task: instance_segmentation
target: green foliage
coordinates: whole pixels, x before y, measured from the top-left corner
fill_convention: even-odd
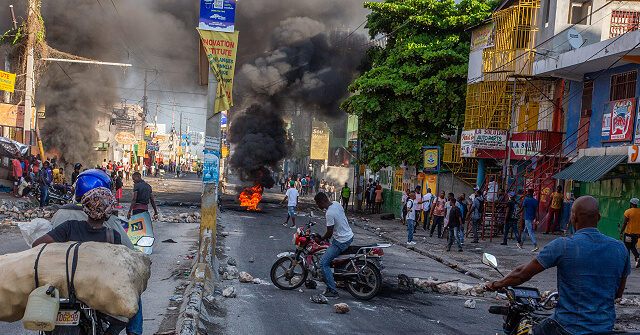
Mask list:
[[[452,0],[387,0],[383,2],[366,2],[365,7],[373,11],[368,17],[367,28],[372,39],[382,34],[388,38],[385,47],[376,46],[369,49],[366,56],[370,68],[349,87],[353,95],[344,101],[341,107],[349,113],[361,116],[359,135],[364,147],[362,161],[376,170],[386,166],[398,166],[404,162],[410,165],[419,165],[421,158],[421,147],[429,145],[442,145],[444,141],[442,135],[452,134],[464,121],[467,69],[471,32],[464,30],[489,18],[493,3],[486,0],[464,0],[457,4]]]

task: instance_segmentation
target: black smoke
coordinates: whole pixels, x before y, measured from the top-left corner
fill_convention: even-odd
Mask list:
[[[229,137],[234,153],[230,159],[230,165],[237,168],[243,181],[249,181],[267,188],[273,187],[275,183],[269,169],[276,169],[278,164],[287,155],[287,137],[284,126],[285,126],[280,114],[275,108],[254,104],[243,113],[236,117],[232,126],[229,131]]]

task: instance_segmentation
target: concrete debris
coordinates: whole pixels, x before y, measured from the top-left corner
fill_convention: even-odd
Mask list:
[[[210,294],[205,297],[204,298],[206,302],[210,303],[214,302],[215,298],[216,297],[212,294]]]
[[[222,265],[221,264],[218,268],[218,274],[222,275],[225,271],[225,267]]]
[[[227,264],[231,266],[236,266],[237,264],[237,262],[235,258],[231,257],[229,257],[227,261]]]
[[[181,302],[183,299],[183,295],[174,295],[169,298],[170,301]]]
[[[310,297],[311,302],[319,304],[328,304],[328,299],[323,295],[321,294],[317,294]]]
[[[193,223],[200,222],[201,218],[201,214],[198,212],[194,212],[190,213],[181,213],[174,215],[169,215],[159,214],[158,221],[172,223]],[[122,216],[125,214],[123,213],[120,215]]]
[[[480,283],[476,285],[475,285],[471,291],[470,290],[470,295],[476,297],[480,297],[484,296],[485,292],[487,292],[486,283]]]
[[[226,237],[229,236],[229,232],[224,231],[220,233],[222,234],[221,235]]]
[[[177,307],[173,306],[169,306],[171,307],[167,307],[167,311],[168,310],[172,311],[177,309]]]
[[[248,273],[243,271],[239,273],[238,278],[241,283],[250,283],[253,281],[253,277],[249,274]]]
[[[234,229],[234,232],[238,232],[238,229]]]
[[[226,267],[225,272],[227,272],[233,276],[237,276],[239,272],[237,268],[237,267],[228,265],[230,266],[228,266]]]
[[[232,280],[236,278],[236,276],[231,274],[227,272],[224,272],[222,275],[222,279],[225,280]]]
[[[222,291],[222,296],[228,298],[235,298],[236,296],[236,291],[234,287],[233,286],[229,286]]]
[[[305,292],[301,289],[298,290],[299,293],[302,293]]]
[[[350,307],[345,303],[339,303],[334,305],[334,309],[335,313],[342,314],[348,313],[350,311]]]
[[[272,239],[274,239],[274,237],[275,236],[271,235],[267,238]]]
[[[252,263],[256,260],[252,257],[248,259],[248,262]]]
[[[634,298],[621,298],[618,302],[619,305],[624,306],[629,306],[640,307],[640,298],[636,297],[632,297]]]
[[[472,299],[470,299],[465,301],[464,306],[466,308],[475,309],[476,307],[476,301]]]

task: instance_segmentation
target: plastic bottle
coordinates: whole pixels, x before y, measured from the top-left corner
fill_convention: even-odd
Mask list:
[[[53,331],[55,327],[57,316],[59,309],[59,291],[52,286],[40,286],[30,293],[22,322],[25,329],[39,331]]]

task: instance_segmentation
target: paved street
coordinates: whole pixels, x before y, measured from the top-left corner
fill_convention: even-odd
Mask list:
[[[411,277],[424,277],[431,276],[443,280],[459,279],[463,283],[475,284],[480,282],[429,258],[395,245],[385,250],[384,263],[385,286],[380,296],[366,302],[356,300],[346,291],[340,289],[340,299],[330,301],[328,306],[313,304],[310,300],[311,295],[322,292],[324,285],[313,291],[302,287],[303,292],[281,290],[270,284],[269,271],[278,253],[294,249],[291,240],[294,230],[281,225],[286,216],[286,208],[272,203],[281,197],[281,194],[266,194],[259,213],[228,210],[222,214],[222,226],[218,227],[219,245],[219,257],[231,256],[237,259],[239,269],[267,282],[271,285],[240,284],[237,280],[221,282],[220,289],[233,284],[238,291],[238,297],[234,299],[217,298],[217,316],[210,330],[222,326],[224,334],[278,334],[282,333],[299,334],[355,333],[404,334],[416,333],[439,334],[488,334],[501,327],[502,317],[489,314],[486,307],[499,302],[488,299],[477,299],[477,309],[469,309],[462,307],[467,297],[418,292],[411,294],[402,293],[395,289],[398,274],[403,273]],[[354,244],[372,244],[384,241],[375,235],[356,227]],[[337,302],[346,302],[352,310],[346,315],[335,314],[332,305]],[[319,224],[314,230],[321,232],[324,228],[324,217],[316,218]],[[298,226],[309,221],[309,217],[298,217]],[[229,232],[228,236],[221,235],[222,231]],[[248,262],[253,257],[255,262]],[[318,215],[317,207],[314,212]]]

